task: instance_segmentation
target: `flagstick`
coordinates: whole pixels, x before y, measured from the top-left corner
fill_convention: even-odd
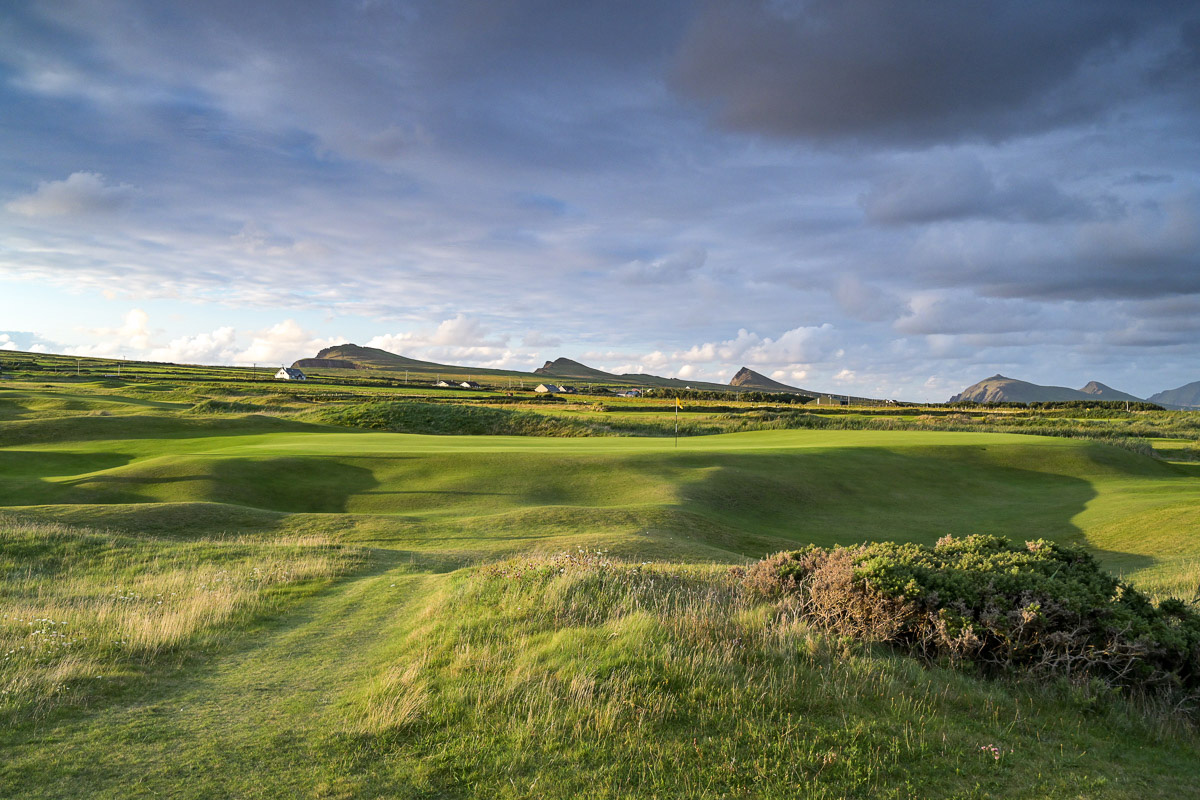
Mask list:
[[[676,417],[675,422],[675,438],[674,445],[676,449],[678,445],[679,417],[680,403],[677,397]]]

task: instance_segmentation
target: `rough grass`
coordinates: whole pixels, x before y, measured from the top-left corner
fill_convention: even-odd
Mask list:
[[[553,417],[535,413],[470,405],[392,401],[333,406],[311,414],[312,419],[334,425],[405,433],[469,435],[573,436],[595,435],[601,432],[601,427],[576,420]]]
[[[26,523],[0,518],[0,718],[17,714],[40,714],[59,705],[84,703],[103,695],[166,655],[204,647],[259,614],[277,607],[290,590],[319,583],[346,572],[362,560],[361,552],[316,540],[267,541],[233,540],[177,542],[128,537],[53,524]]]
[[[399,656],[363,690],[345,736],[348,745],[368,751],[377,784],[395,787],[395,796],[516,797],[1096,798],[1121,797],[1177,797],[1192,790],[1200,742],[1187,723],[1084,688],[982,680],[826,637],[771,605],[748,598],[726,570],[614,562],[595,552],[512,561],[459,577],[428,598]],[[360,793],[374,795],[365,781]]]

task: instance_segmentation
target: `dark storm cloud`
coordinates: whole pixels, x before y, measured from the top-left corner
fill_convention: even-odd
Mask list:
[[[690,29],[676,69],[677,86],[713,110],[723,124],[734,129],[828,141],[855,139],[920,143],[969,139],[995,141],[1107,116],[1116,102],[1135,99],[1147,91],[1194,90],[1200,66],[1195,56],[1195,3],[1072,0],[898,3],[887,0],[726,1],[709,3]]]

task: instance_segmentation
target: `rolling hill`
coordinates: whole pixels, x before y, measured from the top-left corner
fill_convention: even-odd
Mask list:
[[[1200,409],[1200,381],[1196,381],[1177,388],[1156,393],[1150,397],[1149,401],[1165,406],[1177,408],[1192,409]]]
[[[550,361],[546,361],[543,366],[533,371],[533,375],[539,375],[599,382],[620,380],[620,376],[593,368],[576,361],[563,357]]]
[[[1005,402],[1054,402],[1078,400],[1130,401],[1142,402],[1140,398],[1113,389],[1093,380],[1080,390],[1057,386],[1047,386],[1010,378],[998,374],[980,381],[950,398],[948,402],[978,402],[982,403]]]
[[[836,393],[830,393],[807,389],[792,387],[767,377],[747,367],[743,366],[730,381],[730,385],[739,389],[797,394],[809,396],[817,399],[819,403],[827,401],[845,402],[852,402],[858,404],[880,404],[880,400],[871,398],[859,397]]]

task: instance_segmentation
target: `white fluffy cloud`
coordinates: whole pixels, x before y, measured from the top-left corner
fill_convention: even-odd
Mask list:
[[[787,330],[777,338],[764,337],[741,328],[736,337],[726,341],[701,344],[674,355],[674,360],[692,362],[752,365],[778,365],[793,366],[823,361],[831,355],[835,348],[834,329],[831,324],[825,323],[819,326],[804,326]]]
[[[508,347],[508,337],[494,334],[480,320],[460,315],[442,321],[435,329],[379,335],[368,341],[366,346],[373,347],[408,356],[415,356],[425,360],[440,361],[451,359],[467,359],[481,366],[497,364],[509,365],[517,362],[518,354]]]
[[[322,348],[346,341],[344,337],[322,338],[290,319],[261,330],[242,333],[230,326],[223,326],[209,332],[181,336],[162,342],[162,331],[151,326],[149,315],[144,310],[135,308],[126,313],[120,327],[88,329],[82,332],[88,343],[63,347],[61,351],[71,356],[116,357],[174,363],[225,364],[289,364],[299,358],[312,356]]]
[[[304,329],[296,322],[289,319],[264,330],[253,333],[250,345],[232,358],[235,364],[267,364],[272,363],[289,364],[296,359],[315,355],[322,348],[345,342],[345,337],[318,338],[311,332]]]
[[[6,209],[14,213],[30,217],[79,216],[107,214],[126,206],[135,194],[134,188],[126,184],[112,185],[107,183],[102,175],[92,172],[75,172],[64,180],[40,182],[36,191],[5,204]]]
[[[171,340],[166,346],[157,347],[150,351],[148,358],[153,361],[177,363],[227,363],[234,360],[236,333],[233,327],[221,327],[211,332],[190,336],[179,337]]]
[[[88,340],[86,344],[64,347],[64,353],[78,356],[111,357],[123,355],[143,355],[153,348],[152,341],[154,333],[149,326],[149,316],[145,311],[135,308],[126,313],[120,327],[88,329],[84,333]]]

